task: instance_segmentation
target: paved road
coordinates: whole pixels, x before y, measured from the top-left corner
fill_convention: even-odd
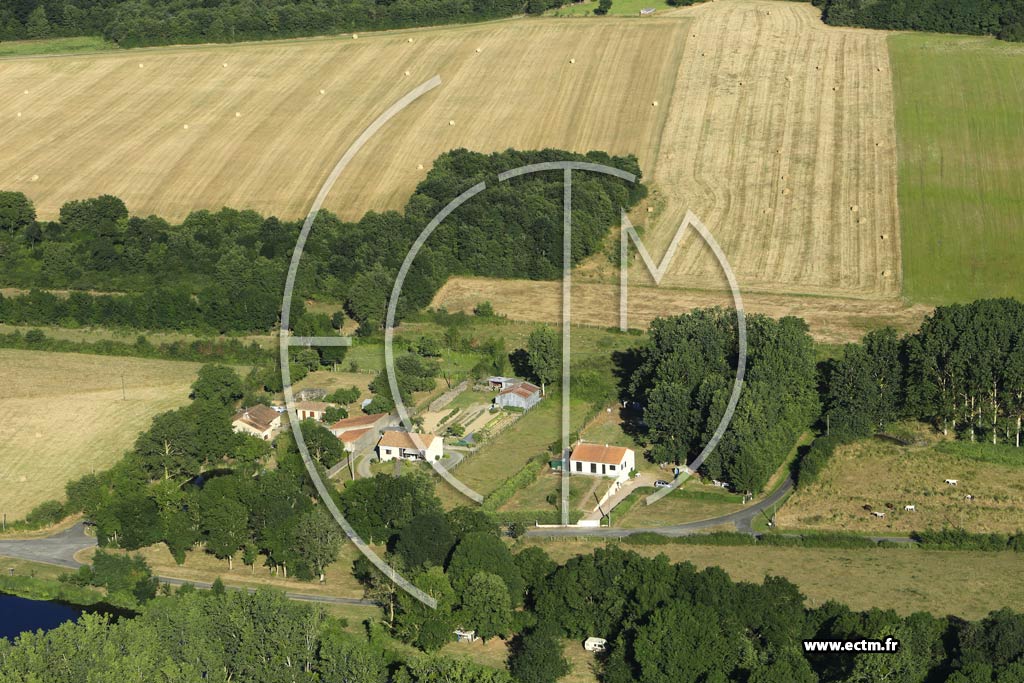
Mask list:
[[[770,517],[770,509],[781,501],[793,489],[793,481],[789,477],[780,487],[765,499],[736,512],[709,519],[660,527],[625,529],[604,527],[594,528],[583,528],[575,527],[530,529],[527,535],[552,537],[563,536],[575,537],[584,536],[619,538],[642,532],[651,532],[672,537],[684,536],[723,525],[734,524],[739,532],[754,534],[752,523],[759,515]]]
[[[74,555],[79,551],[96,545],[96,538],[85,535],[83,522],[79,522],[73,526],[50,537],[20,540],[0,540],[0,556],[16,558],[77,569],[81,564],[74,559]]]
[[[97,543],[95,538],[85,534],[85,527],[81,521],[73,526],[52,536],[43,538],[18,540],[0,540],[0,558],[5,557],[26,560],[76,569],[82,565],[74,557],[77,552],[84,549],[94,547]],[[296,600],[334,604],[371,605],[375,603],[357,598],[286,592],[287,597]],[[172,585],[191,583],[198,588],[210,589],[210,583],[184,580],[179,578],[159,576],[159,581]],[[4,570],[2,559],[0,559],[0,571]],[[248,592],[255,592],[254,588],[247,588]]]

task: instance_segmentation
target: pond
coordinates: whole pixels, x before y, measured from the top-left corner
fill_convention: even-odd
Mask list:
[[[5,637],[12,640],[24,631],[50,630],[65,622],[76,620],[82,613],[82,609],[57,602],[33,600],[0,593],[0,637]]]

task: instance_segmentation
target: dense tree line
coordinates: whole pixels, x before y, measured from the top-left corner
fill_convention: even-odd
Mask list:
[[[924,31],[979,35],[992,35],[1005,40],[1024,41],[1024,0],[813,0],[813,4],[822,8],[824,21],[833,25],[855,26],[878,29]]]
[[[592,635],[609,639],[609,652],[595,662],[601,680],[610,683],[759,683],[876,682],[1018,683],[1024,679],[1024,616],[1005,609],[976,621],[918,613],[903,617],[888,609],[857,612],[832,601],[810,609],[795,585],[771,575],[759,583],[736,583],[716,566],[699,571],[689,562],[673,564],[664,556],[649,558],[611,546],[557,565],[537,546],[513,554],[490,530],[472,531],[473,516],[448,513],[452,526],[459,525],[446,567],[430,562],[410,570],[416,584],[439,599],[439,609],[431,610],[368,573],[360,575],[383,608],[383,624],[368,620],[365,630],[353,632],[315,607],[287,600],[281,592],[271,590],[199,592],[187,586],[170,595],[148,598],[137,616],[116,621],[90,614],[45,633],[25,633],[13,642],[0,639],[0,676],[6,681],[100,682],[129,680],[292,681],[296,680],[376,683],[554,683],[570,670],[562,650],[565,637],[577,643]],[[469,622],[485,635],[503,631],[511,637],[508,672],[446,657],[398,654],[385,632],[429,651],[451,640],[453,625]],[[883,640],[889,636],[901,644],[895,653],[803,654],[801,640]],[[113,572],[102,570],[125,587],[145,583],[145,573],[126,557]],[[436,518],[420,529],[435,528]]]
[[[298,680],[355,683],[512,683],[507,673],[461,659],[400,655],[388,647],[373,627],[364,633],[346,631],[346,621],[329,617],[322,609],[288,600],[282,592],[263,588],[252,594],[242,591],[199,592],[186,585],[174,595],[162,596],[149,602],[138,617],[113,621],[104,615],[86,614],[76,623],[68,623],[47,632],[25,633],[13,643],[0,638],[0,679],[17,683],[45,680],[49,683],[122,683],[126,681],[200,681],[250,683],[284,683]]]
[[[881,431],[889,421],[905,418],[925,420],[944,433],[953,433],[969,441],[982,440],[1020,447],[1024,405],[1024,304],[1010,298],[939,307],[925,319],[918,331],[900,338],[891,330],[870,332],[861,343],[847,345],[841,358],[830,363],[826,370],[826,413],[828,430],[834,435],[858,437]]]
[[[357,30],[378,30],[480,21],[528,13],[537,14],[562,5],[564,0],[226,0],[216,2],[194,0],[14,0],[0,8],[0,40],[91,35],[100,36],[126,47],[196,43],[229,42],[333,34]]]
[[[712,436],[723,415],[733,387],[738,358],[737,320],[734,312],[721,309],[703,309],[684,315],[652,321],[649,342],[624,361],[628,397],[642,404],[645,430],[640,436],[650,445],[650,457],[656,462],[684,463],[694,458]],[[731,482],[738,491],[759,491],[788,454],[799,435],[817,419],[819,409],[814,349],[804,321],[790,317],[775,320],[759,315],[746,316],[748,336],[748,353],[743,391],[727,433],[701,467],[706,476]]]
[[[302,223],[230,209],[193,212],[178,226],[155,217],[132,217],[121,200],[110,196],[70,202],[61,209],[59,221],[37,221],[31,204],[21,193],[0,193],[0,281],[14,287],[117,291],[123,295],[94,295],[81,290],[64,297],[40,291],[0,299],[0,322],[74,326],[98,324],[140,328],[227,332],[269,330],[277,323],[287,266]],[[442,155],[409,200],[404,212],[371,213],[350,224],[322,210],[305,246],[293,301],[294,330],[300,334],[326,334],[341,321],[303,315],[303,300],[314,296],[343,302],[364,333],[380,329],[396,274],[417,236],[440,209],[461,192],[486,179],[489,188],[455,211],[426,243],[407,276],[398,317],[425,306],[448,277],[457,273],[553,280],[561,277],[562,239],[562,172],[539,173],[499,183],[497,173],[530,163],[570,159],[608,164],[641,175],[635,157],[612,157],[597,151],[582,155],[554,150],[482,154],[457,149]],[[580,172],[574,179],[573,226],[573,263],[579,262],[599,249],[610,228],[619,221],[619,207],[631,207],[646,194],[646,187],[605,175]]]

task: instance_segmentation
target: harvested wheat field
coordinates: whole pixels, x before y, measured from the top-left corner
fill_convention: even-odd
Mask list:
[[[106,468],[121,458],[154,415],[187,403],[190,386],[200,365],[193,363],[89,355],[0,349],[0,364],[4,369],[4,392],[0,400],[0,510],[11,519],[18,519],[45,499],[63,498],[65,482],[92,471]],[[122,373],[127,399],[122,401]]]
[[[692,21],[653,172],[652,214],[640,215],[648,224],[645,236],[654,254],[662,254],[686,211],[693,210],[717,237],[739,279],[748,290],[884,297],[898,296],[901,286],[893,91],[885,32],[832,28],[821,23],[819,10],[807,4],[740,0],[704,4],[685,11]],[[718,272],[699,249],[685,250],[662,284],[706,287],[709,266]],[[641,264],[631,270],[637,283],[645,272]]]
[[[801,317],[808,323],[812,337],[823,343],[844,343],[858,340],[869,330],[888,325],[901,332],[913,332],[932,308],[922,305],[906,306],[898,300],[876,300],[743,292],[744,309],[748,313],[760,313],[776,318],[789,315]],[[431,307],[470,313],[481,301],[490,301],[497,313],[514,320],[558,323],[561,319],[561,282],[513,281],[491,278],[455,277],[448,280],[434,297]],[[692,309],[714,306],[732,307],[731,295],[712,291],[630,285],[628,297],[628,326],[635,329],[644,328],[656,317],[680,314]],[[619,324],[619,285],[588,282],[573,282],[571,312],[573,324],[616,328]]]
[[[364,128],[402,95],[437,74],[444,83],[400,114],[356,157],[325,206],[350,219],[370,209],[401,208],[436,156],[457,146],[482,151],[552,147],[638,154],[644,167],[650,167],[666,109],[650,107],[651,100],[669,100],[689,21],[669,18],[640,23],[611,18],[599,23],[568,19],[512,20],[469,26],[318,39],[235,45],[164,48],[81,56],[0,60],[0,187],[26,192],[44,218],[53,218],[64,201],[109,193],[123,198],[134,213],[180,219],[195,209],[229,206],[292,218],[304,215],[331,168]]]

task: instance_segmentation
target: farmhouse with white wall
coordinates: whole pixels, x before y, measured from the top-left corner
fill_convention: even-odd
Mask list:
[[[411,460],[420,459],[430,462],[441,459],[443,452],[443,438],[435,435],[400,431],[385,431],[381,436],[377,444],[377,450],[380,461],[385,462],[399,458]]]
[[[635,467],[635,455],[633,450],[629,448],[589,443],[580,443],[575,446],[570,457],[570,474],[577,475],[608,476],[623,481],[628,479],[629,474]]]

